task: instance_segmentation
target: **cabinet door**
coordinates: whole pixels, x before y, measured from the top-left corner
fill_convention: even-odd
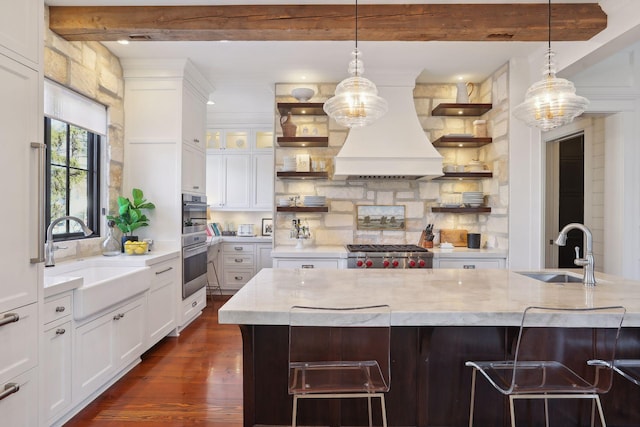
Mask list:
[[[39,51],[39,46],[42,39],[41,35],[42,21],[42,2],[39,0],[3,0],[0,3],[0,52],[12,57],[23,62],[24,58],[34,64],[40,64]],[[6,100],[18,101],[14,98],[2,98]]]
[[[267,210],[272,210],[273,206],[274,189],[274,168],[273,155],[269,154],[255,154],[253,157],[253,170],[254,174],[253,179],[253,190],[252,207]]]
[[[75,333],[74,354],[75,358],[74,362],[73,391],[74,401],[82,400],[106,382],[115,369],[116,364],[114,359],[115,349],[115,323],[113,319],[114,313],[110,313],[76,328]]]
[[[134,301],[117,310],[114,316],[115,327],[113,331],[115,334],[115,362],[117,368],[121,368],[134,361],[143,351],[145,331],[145,310],[144,297],[141,297]]]
[[[5,316],[11,316],[15,319],[17,315],[18,320],[10,323],[0,326],[0,386],[13,377],[23,372],[36,366],[38,357],[38,304],[33,303],[27,306],[18,308],[4,313],[0,313],[0,318],[5,318]]]
[[[186,83],[183,87],[183,142],[204,151],[206,144],[206,104],[204,100],[193,91]]]
[[[206,187],[207,201],[208,205],[214,208],[220,208],[224,207],[225,195],[225,183],[224,156],[220,154],[215,154],[207,153],[206,158]]]
[[[185,144],[182,149],[182,188],[183,192],[189,193],[206,194],[206,159],[204,151],[190,145]]]
[[[50,421],[63,413],[71,404],[71,361],[72,343],[71,336],[72,332],[71,327],[71,322],[70,320],[45,330],[43,343],[44,347],[43,352],[45,356],[42,361],[42,365],[44,382],[44,419]]]
[[[16,392],[0,400],[0,413],[2,425],[9,426],[32,427],[38,426],[38,412],[36,404],[38,398],[37,369],[31,369],[25,373],[13,378],[6,383],[0,383],[0,389],[3,390],[10,384],[14,384],[20,387]]]
[[[177,275],[177,263],[173,261],[171,262],[162,263],[152,267],[152,285],[148,293],[147,316],[147,331],[148,337],[146,347],[149,348],[155,344],[175,328],[176,322],[176,306],[177,284],[178,280]]]
[[[37,297],[38,270],[37,265],[30,263],[30,259],[36,257],[38,234],[42,235],[45,230],[40,230],[37,224],[37,197],[36,178],[38,174],[37,153],[31,147],[31,142],[42,141],[42,114],[39,109],[38,73],[5,57],[0,54],[0,97],[3,101],[0,105],[0,127],[2,134],[2,154],[0,158],[0,182],[7,183],[4,187],[4,197],[20,210],[20,215],[11,209],[3,209],[0,219],[3,224],[10,225],[3,227],[3,237],[5,242],[28,242],[28,244],[3,244],[0,249],[0,313],[35,302]],[[22,9],[21,1],[2,2],[0,17],[1,24],[9,16],[14,16],[13,8]],[[7,30],[0,24],[0,31]],[[37,20],[33,15],[28,20]],[[11,28],[18,23],[12,22]],[[25,28],[32,28],[24,23]],[[34,3],[30,0],[24,3]]]
[[[272,268],[272,259],[271,254],[272,248],[272,244],[256,244],[256,251],[257,255],[256,266],[255,270],[257,274],[261,269],[266,268]]]
[[[246,208],[250,208],[251,170],[251,156],[247,154],[240,155],[226,155],[224,160],[226,173],[225,180],[225,197],[224,208],[229,209]]]

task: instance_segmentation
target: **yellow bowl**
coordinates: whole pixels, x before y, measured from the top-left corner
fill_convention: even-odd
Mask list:
[[[147,253],[148,249],[148,243],[144,241],[126,241],[124,245],[124,252],[129,255],[143,255]]]

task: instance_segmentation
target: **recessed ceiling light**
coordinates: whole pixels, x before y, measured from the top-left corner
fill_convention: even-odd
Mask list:
[[[120,39],[116,42],[122,45],[127,45],[129,44],[129,40],[125,39]]]

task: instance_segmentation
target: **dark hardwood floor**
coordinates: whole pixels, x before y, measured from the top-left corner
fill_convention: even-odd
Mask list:
[[[225,300],[210,298],[202,315],[197,319],[177,338],[167,337],[143,355],[142,362],[66,424],[65,427],[95,426],[99,427],[132,426],[209,426],[242,427],[242,345],[240,331],[237,325],[218,325],[217,312]]]

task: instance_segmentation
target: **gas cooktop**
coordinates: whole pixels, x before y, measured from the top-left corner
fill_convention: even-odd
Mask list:
[[[353,252],[428,252],[428,250],[419,246],[410,244],[351,244],[347,246],[348,251]]]

